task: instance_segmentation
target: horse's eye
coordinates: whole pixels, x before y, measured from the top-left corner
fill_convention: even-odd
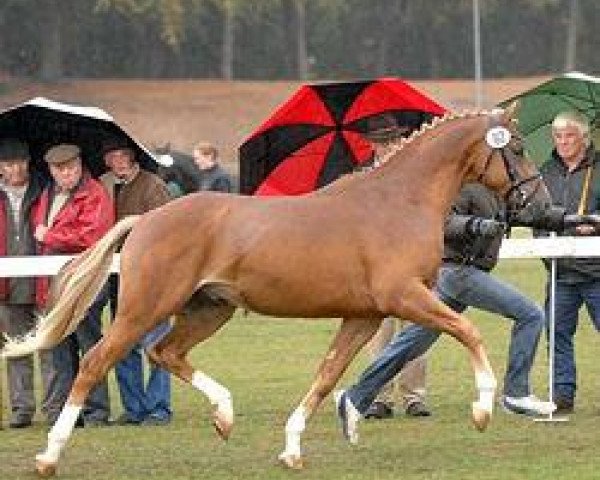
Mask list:
[[[523,156],[524,152],[524,149],[523,142],[518,139],[516,141],[512,142],[511,146],[511,150],[514,154],[519,156]]]

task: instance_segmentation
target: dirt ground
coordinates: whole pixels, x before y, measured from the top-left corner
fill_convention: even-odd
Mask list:
[[[92,105],[105,109],[133,136],[150,148],[170,143],[174,148],[189,152],[196,141],[203,139],[213,141],[222,151],[223,163],[233,172],[237,172],[237,148],[270,114],[283,101],[298,87],[300,83],[284,82],[237,82],[182,80],[178,81],[112,80],[91,81],[91,80],[61,82],[56,84],[15,84],[10,86],[7,93],[0,96],[0,108],[6,108],[36,96],[43,96],[63,102]],[[451,109],[473,108],[476,89],[472,81],[409,81],[417,88]],[[483,86],[484,107],[489,107],[520,92],[536,85],[546,78],[537,78],[492,80],[486,81]]]

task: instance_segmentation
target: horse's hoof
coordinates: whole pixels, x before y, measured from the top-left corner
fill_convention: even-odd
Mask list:
[[[474,424],[478,431],[483,432],[487,427],[491,419],[491,413],[489,410],[483,409],[477,405],[477,402],[474,402],[472,409],[472,419]]]
[[[295,455],[283,453],[278,456],[279,461],[284,467],[295,470],[300,470],[304,468],[304,458],[300,455]]]
[[[223,441],[227,441],[229,437],[233,427],[233,423],[230,418],[219,411],[215,411],[213,414],[213,425],[217,433]]]
[[[36,460],[35,470],[39,477],[44,478],[48,478],[56,475],[56,463],[50,463],[37,459]]]

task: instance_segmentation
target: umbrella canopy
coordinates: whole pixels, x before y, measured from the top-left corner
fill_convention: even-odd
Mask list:
[[[417,128],[424,122],[437,115],[443,115],[447,110],[405,82],[394,78],[381,78],[376,80],[305,85],[275,111],[239,148],[240,174],[240,192],[245,194],[268,195],[298,195],[312,191],[369,162],[373,155],[371,143],[363,136],[376,128],[380,128],[391,116],[395,127]]]
[[[592,127],[592,134],[597,140],[600,129],[600,78],[577,72],[571,72],[556,77],[540,85],[502,102],[500,106],[505,106],[518,99],[519,107],[517,112],[519,129],[524,137],[526,150],[529,156],[538,163],[543,163],[549,156],[553,147],[551,136],[551,125],[554,118],[557,114],[566,110],[576,110],[587,116]],[[595,141],[596,148],[600,147],[600,142]]]
[[[77,106],[50,100],[42,97],[37,97],[23,103],[0,112],[0,138],[18,138],[29,145],[33,167],[47,175],[47,167],[42,156],[49,147],[61,143],[75,143],[82,149],[82,161],[94,176],[98,176],[106,171],[100,151],[103,140],[114,137],[125,139],[134,151],[141,167],[151,171],[156,171],[159,162],[143,145],[132,138],[114,121],[113,117],[100,108],[88,106]]]

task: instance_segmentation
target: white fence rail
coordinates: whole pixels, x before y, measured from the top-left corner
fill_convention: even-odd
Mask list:
[[[21,277],[44,276],[50,276],[55,275],[64,264],[72,258],[72,256],[17,256],[13,257],[0,257],[0,277]],[[118,272],[119,262],[119,256],[115,255],[111,269],[114,272]]]
[[[545,257],[549,258],[564,257],[600,257],[600,237],[553,237],[555,238],[519,239],[507,239],[503,241],[500,253],[500,258],[507,259],[530,258],[538,258]],[[48,276],[56,274],[60,268],[72,257],[68,256],[24,256],[20,257],[8,257],[0,258],[0,277],[15,277]],[[117,272],[119,264],[116,254],[112,266],[112,271]]]
[[[600,237],[548,237],[544,238],[507,239],[503,241],[500,252],[500,258],[510,259],[513,258],[534,258],[583,257],[600,257]]]

